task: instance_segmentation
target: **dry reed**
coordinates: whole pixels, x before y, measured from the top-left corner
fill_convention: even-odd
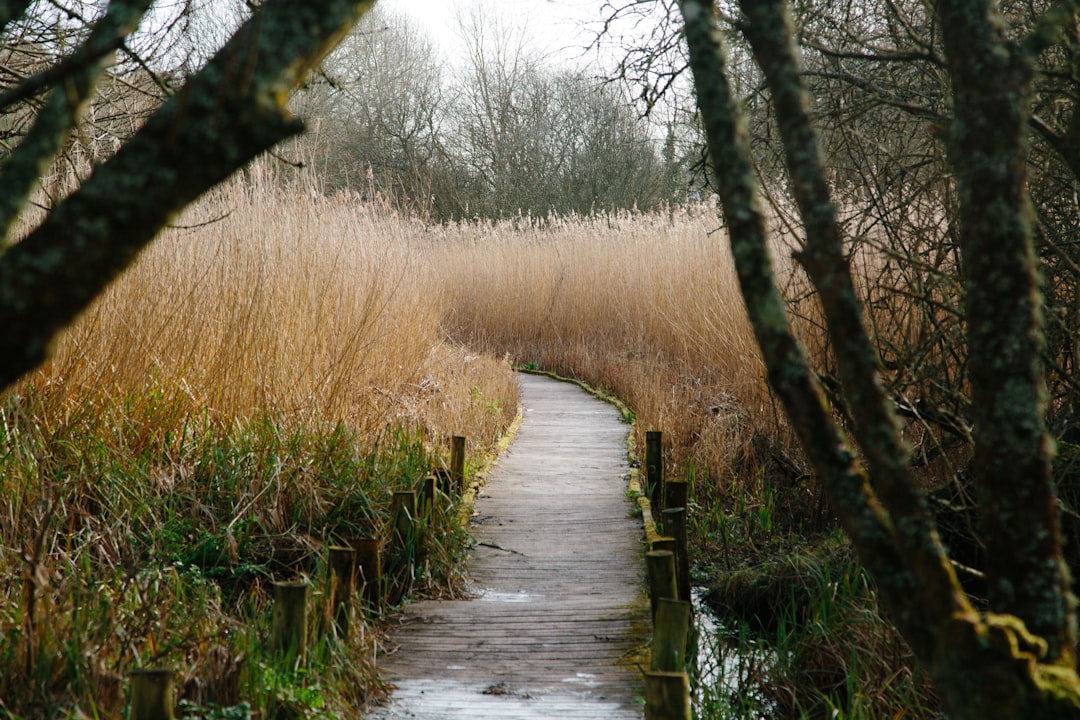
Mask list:
[[[477,386],[487,395],[515,401],[516,392],[502,363],[469,356],[441,341],[439,300],[415,239],[424,235],[419,224],[382,207],[367,205],[354,196],[326,197],[310,192],[274,188],[258,164],[247,182],[237,181],[214,191],[153,243],[133,267],[96,302],[61,340],[53,359],[32,381],[52,387],[73,403],[96,393],[153,386],[184,399],[188,409],[231,419],[266,412],[293,426],[322,421],[343,421],[366,436],[375,436],[390,422],[429,423],[451,433],[465,432],[453,417],[437,417],[451,403],[428,401],[438,391],[470,398]],[[452,377],[464,387],[452,387],[439,376]],[[475,435],[490,436],[493,428],[485,426]]]
[[[629,213],[558,219],[521,218],[516,222],[463,224],[438,229],[434,262],[452,282],[445,286],[446,325],[457,340],[490,353],[508,352],[519,363],[529,363],[586,380],[625,399],[637,417],[637,431],[664,430],[668,468],[681,472],[692,463],[715,478],[730,477],[747,440],[761,433],[778,431],[762,365],[737,286],[730,252],[713,207],[702,205],[656,214]]]
[[[65,558],[92,558],[121,575],[131,559],[130,526],[92,519],[120,493],[128,505],[190,495],[206,538],[225,543],[220,552],[236,555],[234,530],[249,521],[267,536],[318,527],[335,502],[386,469],[349,467],[350,476],[322,486],[324,473],[339,473],[338,438],[376,447],[398,428],[420,430],[436,453],[452,434],[467,434],[473,453],[491,448],[517,408],[517,390],[506,359],[583,379],[624,399],[637,417],[636,431],[664,430],[668,474],[695,471],[694,502],[726,533],[725,509],[738,523],[753,517],[763,533],[772,533],[777,503],[792,517],[820,505],[814,487],[792,478],[783,493],[761,470],[771,454],[795,453],[770,395],[715,209],[705,204],[654,214],[629,213],[431,226],[355,195],[326,196],[296,185],[285,190],[264,164],[258,162],[245,178],[216,190],[178,220],[61,340],[54,359],[16,390],[34,401],[6,412],[0,429],[12,438],[22,423],[55,440],[65,424],[87,433],[97,418],[114,424],[115,452],[142,457],[142,447],[173,449],[175,457],[153,456],[143,489],[113,482],[104,491],[93,477],[65,480],[62,493],[31,477],[64,465],[43,461],[40,447],[17,450],[24,472],[8,475],[0,530],[29,562],[6,550],[0,564],[9,578],[30,569],[59,574]],[[182,447],[186,433],[229,428],[252,418],[273,418],[274,428],[254,429],[284,448],[312,444],[315,454],[278,463],[264,481],[244,475],[261,470],[212,466]],[[35,540],[35,527],[80,527],[89,551]],[[245,515],[214,517],[215,494],[237,490]],[[58,580],[37,602],[61,610],[75,604]],[[96,682],[114,682],[118,658],[90,673]],[[305,436],[305,428],[326,428],[325,442]],[[799,331],[814,343],[812,314]],[[230,475],[229,488],[214,485],[220,475]],[[17,591],[0,601],[18,607]]]

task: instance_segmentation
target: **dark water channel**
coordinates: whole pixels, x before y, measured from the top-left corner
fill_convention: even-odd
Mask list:
[[[775,705],[763,691],[771,670],[777,660],[775,652],[727,624],[702,600],[705,588],[695,588],[693,593],[694,627],[692,634],[689,665],[696,669],[691,678],[694,715],[699,720],[739,720],[774,717]]]

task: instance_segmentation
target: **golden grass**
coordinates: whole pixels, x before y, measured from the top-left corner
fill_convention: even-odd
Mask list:
[[[202,651],[208,646],[246,668],[216,697],[185,690],[185,697],[231,704],[244,699],[263,709],[279,701],[279,684],[262,660],[258,632],[266,613],[236,618],[259,609],[266,581],[319,572],[324,544],[385,535],[391,490],[407,489],[448,455],[450,435],[466,435],[470,460],[491,452],[517,410],[517,385],[506,359],[472,355],[442,337],[440,296],[429,271],[423,226],[353,197],[327,197],[275,189],[256,164],[253,181],[236,181],[214,192],[178,220],[60,339],[53,359],[4,396],[0,409],[0,609],[0,692],[8,712],[35,717],[41,708],[89,707],[94,716],[121,717],[123,673],[146,662],[168,663],[191,682],[214,682],[216,672]],[[374,640],[369,632],[349,649],[326,649],[333,661],[311,671],[326,684],[315,701],[351,708],[380,691],[373,673]],[[385,561],[388,587],[438,592],[460,581],[452,560],[464,546],[461,532],[441,526],[429,533],[421,570]],[[162,587],[171,583],[196,600],[186,611]],[[131,586],[151,582],[131,600]]]
[[[755,433],[774,426],[762,365],[737,286],[730,253],[714,209],[704,205],[657,214],[622,213],[592,217],[457,225],[434,230],[433,264],[442,270],[447,328],[458,341],[489,353],[509,353],[517,362],[530,363],[588,381],[623,398],[636,414],[638,431],[664,430],[670,468],[685,468],[690,461],[717,477],[730,472],[736,449]]]
[[[356,197],[326,197],[237,181],[211,194],[177,221],[59,342],[54,359],[32,381],[51,386],[72,402],[100,393],[152,387],[183,399],[188,409],[228,420],[266,412],[289,425],[344,421],[363,436],[374,438],[389,424],[421,425],[441,437],[462,433],[491,443],[498,430],[489,414],[475,412],[477,394],[505,404],[507,417],[493,418],[505,424],[516,403],[516,388],[505,362],[470,355],[443,342],[440,327],[442,311],[416,240],[424,235],[422,227],[383,208],[364,205]]]
[[[516,404],[516,389],[501,358],[537,365],[592,382],[626,399],[638,419],[638,430],[663,429],[670,469],[693,465],[715,477],[729,477],[745,458],[752,438],[782,433],[737,285],[727,243],[714,208],[705,204],[653,214],[631,213],[431,226],[354,195],[325,196],[300,187],[279,191],[265,164],[257,164],[247,179],[219,188],[178,220],[62,339],[54,360],[34,378],[75,404],[92,393],[151,386],[179,398],[192,411],[228,419],[266,411],[295,424],[342,420],[372,438],[391,422],[425,426],[436,439],[463,433],[490,443]]]

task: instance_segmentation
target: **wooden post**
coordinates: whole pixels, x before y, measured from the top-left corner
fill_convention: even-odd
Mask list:
[[[425,519],[430,522],[435,515],[438,494],[436,477],[433,473],[423,478],[420,491],[421,503],[421,518]]]
[[[663,508],[684,508],[688,507],[688,484],[686,480],[682,479],[667,479],[664,484],[664,491]]]
[[[466,486],[465,469],[465,456],[466,438],[463,436],[453,436],[452,441],[450,470],[451,476],[451,486],[455,492],[459,495],[464,492]]]
[[[334,623],[340,638],[348,638],[351,612],[351,601],[354,584],[356,564],[356,552],[352,547],[329,546],[329,562],[328,562],[333,590],[332,606]]]
[[[417,495],[415,491],[394,491],[392,498],[391,510],[392,524],[395,535],[395,542],[402,548],[406,547],[408,543],[414,539],[414,526],[417,515]]]
[[[662,509],[663,493],[662,495],[663,482],[662,431],[653,430],[646,432],[646,481],[647,493],[653,509],[654,518],[658,516]]]
[[[435,478],[438,491],[450,498],[453,496],[453,484],[450,470],[443,468],[436,468],[432,473]]]
[[[646,553],[646,565],[652,617],[655,623],[659,599],[665,599],[674,600],[678,599],[677,593],[676,566],[674,554],[671,550],[653,550]]]
[[[381,611],[382,605],[382,578],[381,559],[379,549],[379,540],[375,538],[363,538],[352,541],[352,545],[356,552],[356,563],[360,572],[359,580],[363,602],[368,611],[377,612]]]
[[[175,703],[174,674],[172,670],[158,669],[136,669],[129,673],[131,690],[130,713],[130,720],[173,720]]]
[[[686,512],[684,507],[664,509],[663,514],[665,531],[675,539],[675,548],[676,572],[679,599],[687,602],[691,600],[690,586],[686,523]]]
[[[690,702],[689,680],[686,672],[656,671],[645,671],[645,720],[691,720]]]
[[[670,551],[673,555],[676,551],[676,545],[675,538],[668,536],[662,536],[655,539],[651,544],[651,550],[658,551]]]
[[[273,582],[274,600],[272,616],[272,625],[271,648],[273,652],[284,655],[292,659],[294,663],[303,656],[306,648],[307,623],[306,608],[308,587],[306,581]]]
[[[679,672],[685,670],[685,655],[689,633],[692,610],[690,603],[666,598],[661,598],[658,602],[658,607],[655,617],[650,670]]]
[[[437,481],[435,475],[428,475],[423,479],[422,494],[425,502],[433,509],[438,497],[438,490]]]

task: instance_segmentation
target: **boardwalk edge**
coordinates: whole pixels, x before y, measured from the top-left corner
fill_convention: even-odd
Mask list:
[[[650,501],[642,486],[641,479],[640,460],[637,455],[634,428],[636,424],[634,413],[621,399],[609,392],[600,390],[580,379],[562,376],[555,372],[529,367],[518,367],[516,372],[545,376],[557,380],[574,384],[589,394],[614,406],[620,413],[625,421],[631,428],[626,439],[628,463],[630,468],[627,494],[638,506],[642,514],[643,527],[646,538],[646,546],[651,548],[654,542],[660,538]]]
[[[515,417],[498,441],[494,452],[484,457],[483,461],[479,467],[474,470],[469,483],[462,495],[460,502],[457,521],[459,526],[464,527],[468,526],[478,492],[483,486],[488,475],[510,444],[521,426],[523,419],[523,410],[519,402]]]

